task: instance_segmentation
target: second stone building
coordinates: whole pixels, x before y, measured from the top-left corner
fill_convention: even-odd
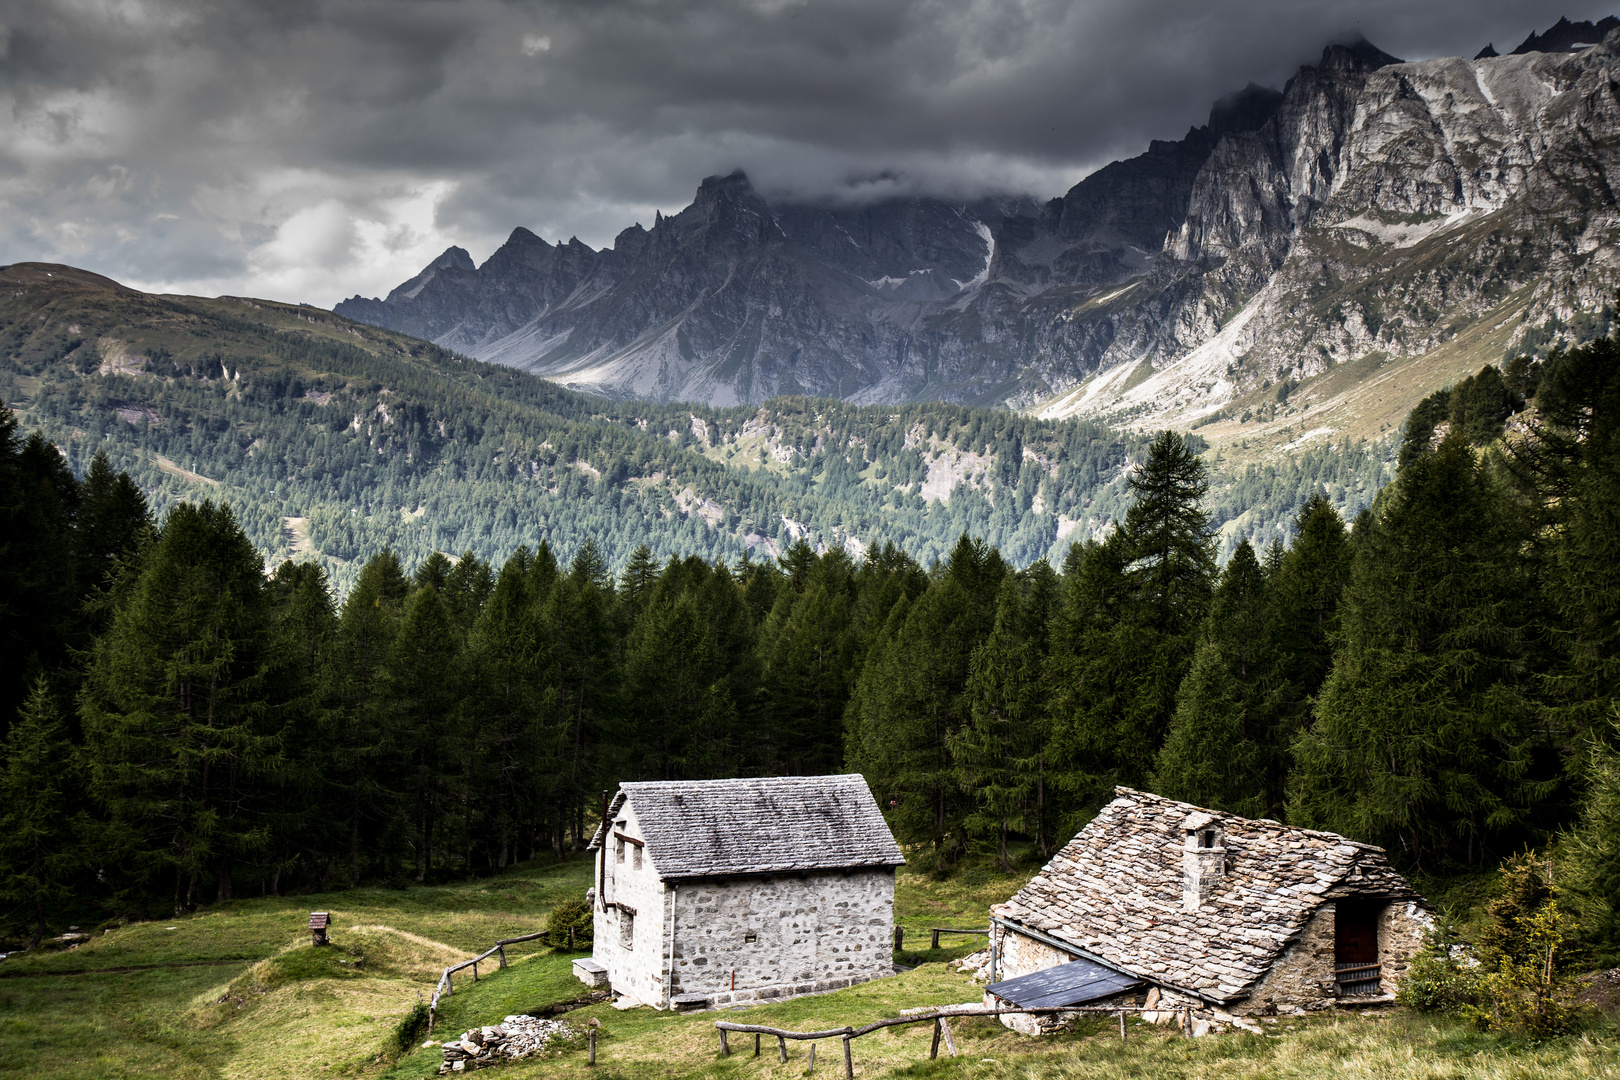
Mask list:
[[[606,981],[618,996],[659,1008],[703,1007],[837,989],[892,973],[894,871],[905,862],[863,778],[859,775],[622,783],[590,847],[597,854],[593,959],[574,964],[585,981]]]

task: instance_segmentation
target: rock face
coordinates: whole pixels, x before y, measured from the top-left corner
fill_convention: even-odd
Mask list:
[[[337,312],[607,395],[729,404],[803,392],[868,403],[923,400],[1040,405],[1047,416],[1080,413],[1140,423],[1218,418],[1226,407],[1275,383],[1293,384],[1362,357],[1449,356],[1458,366],[1500,360],[1505,349],[1592,336],[1579,314],[1600,311],[1620,277],[1615,191],[1620,183],[1620,34],[1604,23],[1556,25],[1511,55],[1404,63],[1365,42],[1332,47],[1278,92],[1253,86],[1217,104],[1206,125],[1099,170],[1041,208],[1010,197],[968,204],[921,198],[851,206],[769,206],[740,174],[706,179],[686,211],[621,233],[612,248],[597,252],[575,240],[553,246],[521,228],[481,267],[455,247],[383,300],[345,300]],[[1597,45],[1578,47],[1601,29],[1612,32]]]

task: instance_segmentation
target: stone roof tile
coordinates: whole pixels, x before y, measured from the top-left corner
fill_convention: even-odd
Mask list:
[[[651,862],[661,878],[669,879],[826,870],[903,865],[905,861],[862,775],[754,778],[699,781],[624,782],[610,809],[609,819],[628,801],[637,817]],[[603,841],[600,827],[590,847],[594,849]]]

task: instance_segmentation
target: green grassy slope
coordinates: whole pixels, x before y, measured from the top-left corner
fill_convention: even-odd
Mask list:
[[[442,968],[485,948],[496,938],[542,927],[552,904],[587,888],[592,863],[579,860],[516,867],[500,876],[441,886],[236,901],[173,920],[113,928],[74,949],[0,961],[0,1077],[245,1080],[343,1076],[401,1080],[435,1076],[442,1054],[419,1037],[402,1053],[394,1035],[400,1020],[430,994]],[[1480,1035],[1454,1023],[1409,1016],[1328,1015],[1268,1024],[1267,1036],[1232,1034],[1191,1041],[1134,1021],[1123,1045],[1111,1021],[1083,1024],[1074,1034],[1031,1040],[983,1019],[956,1022],[960,1058],[928,1061],[928,1027],[896,1028],[855,1042],[856,1076],[1159,1078],[1214,1080],[1334,1076],[1431,1080],[1470,1077],[1543,1079],[1620,1076],[1620,1044],[1607,1020],[1581,1034],[1534,1044]],[[977,1000],[980,990],[936,958],[908,973],[831,994],[735,1010],[679,1016],[600,1004],[567,1013],[580,1029],[594,1017],[603,1024],[597,1068],[588,1068],[581,1039],[546,1058],[505,1064],[496,1075],[515,1078],[799,1077],[807,1074],[809,1045],[793,1044],[787,1065],[778,1063],[768,1039],[764,1056],[753,1058],[751,1040],[737,1038],[734,1057],[720,1058],[713,1023],[717,1016],[803,1031],[857,1025],[907,1009]],[[586,991],[571,975],[572,954],[520,945],[507,969],[458,976],[455,993],[444,999],[434,1043],[473,1027],[580,998]],[[979,867],[945,881],[901,869],[896,882],[896,909],[912,940],[930,925],[980,926],[987,905],[1018,888],[1032,867],[1010,875]],[[333,911],[333,948],[312,950],[303,923],[309,909]],[[833,1040],[818,1045],[817,1072],[838,1075],[840,1046]]]

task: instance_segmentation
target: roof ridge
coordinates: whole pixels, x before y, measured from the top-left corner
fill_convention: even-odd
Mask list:
[[[1253,819],[1238,814],[1204,806],[1116,784],[1114,791],[1116,798],[1130,798],[1148,800],[1213,815],[1223,822],[1239,822],[1263,829],[1274,829],[1332,841],[1365,850],[1388,854],[1384,847],[1356,840],[1338,833],[1292,825],[1271,819]]]

